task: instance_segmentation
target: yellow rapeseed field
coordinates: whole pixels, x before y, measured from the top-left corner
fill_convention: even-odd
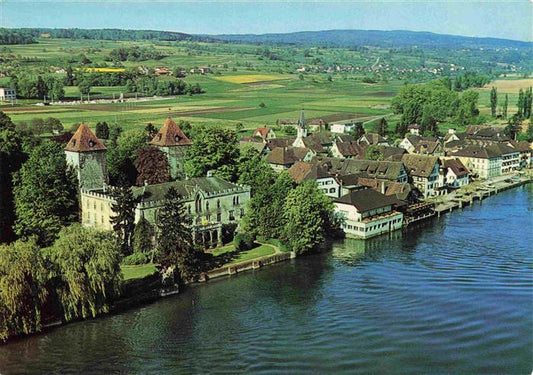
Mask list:
[[[123,72],[126,70],[123,68],[87,68],[84,70],[91,72]]]
[[[270,75],[255,74],[251,75],[242,75],[226,76],[216,77],[216,79],[226,82],[242,84],[278,80],[287,79],[290,77],[279,75]]]

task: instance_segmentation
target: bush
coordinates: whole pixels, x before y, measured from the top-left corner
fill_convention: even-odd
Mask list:
[[[253,248],[255,239],[253,235],[249,233],[240,233],[235,235],[233,242],[234,242],[235,249],[238,251],[248,250],[252,248]]]
[[[150,260],[148,255],[144,253],[134,253],[122,259],[122,264],[127,265],[140,265],[149,263]]]

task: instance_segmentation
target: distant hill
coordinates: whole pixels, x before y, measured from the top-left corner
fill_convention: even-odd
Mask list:
[[[77,39],[115,40],[135,40],[139,41],[146,40],[175,41],[181,41],[185,40],[196,41],[210,41],[209,37],[199,36],[178,32],[150,30],[135,30],[113,29],[89,29],[67,28],[18,28],[16,29],[0,29],[0,36],[2,32],[10,34],[23,35],[29,38],[45,37],[54,38]]]
[[[403,31],[357,30],[327,30],[323,31],[307,31],[288,33],[256,34],[232,34],[210,35],[209,37],[229,42],[238,42],[256,44],[284,44],[307,45],[323,45],[341,47],[364,46],[374,46],[386,48],[395,47],[405,47],[416,46],[428,48],[533,48],[533,43],[529,42],[494,38],[485,38],[458,36],[425,32]]]

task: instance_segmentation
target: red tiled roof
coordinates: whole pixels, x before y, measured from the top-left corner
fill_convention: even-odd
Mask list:
[[[169,116],[165,122],[163,126],[159,131],[154,137],[150,143],[151,145],[160,146],[188,146],[192,144],[192,143],[189,139]]]
[[[270,129],[267,127],[258,127],[260,128],[256,128],[253,134],[254,137],[259,136],[264,140],[266,140],[267,135]]]
[[[75,133],[67,144],[65,148],[66,151],[77,152],[86,152],[95,151],[106,150],[106,148],[98,139],[95,135],[89,128],[86,124],[82,123],[80,125]]]

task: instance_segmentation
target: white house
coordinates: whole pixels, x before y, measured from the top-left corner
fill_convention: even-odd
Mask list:
[[[443,176],[445,185],[454,188],[459,188],[465,186],[469,184],[469,174],[470,174],[468,170],[459,159],[447,159],[442,162],[444,172]]]
[[[351,132],[355,127],[354,123],[349,123],[342,122],[338,123],[332,123],[330,124],[330,128],[331,132],[343,134]]]
[[[441,180],[439,179],[440,173],[440,162],[437,156],[426,156],[414,154],[404,154],[402,157],[402,161],[405,166],[413,184],[418,188],[425,198],[437,195],[439,194],[439,188],[442,187]]]
[[[0,100],[5,100],[3,101],[10,100],[15,100],[16,98],[16,90],[13,88],[0,88]]]
[[[360,238],[364,239],[391,232],[402,228],[403,222],[403,214],[394,210],[394,207],[400,203],[395,196],[387,196],[371,189],[353,191],[341,197],[334,200],[335,212],[343,216],[344,221],[342,225],[343,230],[348,237]]]

